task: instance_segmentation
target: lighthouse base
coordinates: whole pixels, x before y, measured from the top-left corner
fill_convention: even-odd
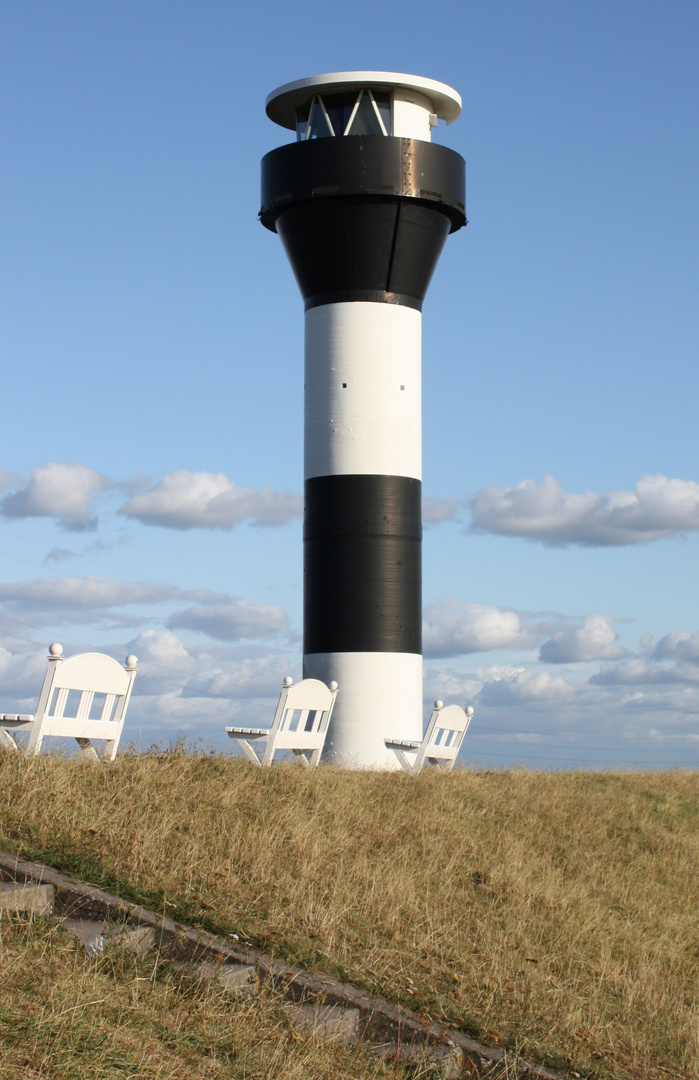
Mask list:
[[[338,652],[309,654],[303,657],[303,678],[316,678],[328,684],[332,680],[337,682],[339,689],[326,740],[323,758],[330,763],[357,769],[395,769],[400,767],[394,754],[385,748],[385,738],[421,740],[423,732],[422,677],[422,656],[414,653],[379,653]]]

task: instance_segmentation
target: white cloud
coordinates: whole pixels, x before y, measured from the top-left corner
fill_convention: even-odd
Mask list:
[[[529,705],[557,703],[573,695],[573,688],[563,677],[551,675],[547,672],[540,672],[522,667],[504,667],[500,669],[492,669],[492,673],[485,677],[478,699],[481,703],[489,705]]]
[[[0,702],[0,712],[34,712],[45,673],[48,648],[41,649],[33,644],[18,642],[13,647],[0,646],[0,684],[3,696]]]
[[[127,613],[119,614],[117,610],[137,606],[153,606],[173,601],[187,601],[205,604],[228,601],[231,597],[206,590],[183,590],[173,585],[118,581],[96,576],[88,577],[44,578],[14,583],[0,583],[0,604],[5,604],[5,611],[9,614],[30,619],[35,623],[47,623],[55,626],[60,623],[94,624],[102,622],[114,628],[139,625],[146,617]]]
[[[101,609],[107,607],[145,604],[183,598],[189,594],[175,586],[150,584],[137,582],[124,582],[93,576],[91,577],[44,578],[14,583],[0,583],[0,601],[23,605],[24,610],[79,609]]]
[[[456,519],[461,505],[458,499],[450,498],[424,497],[422,501],[422,518],[424,523],[429,525],[439,524],[445,521]]]
[[[699,683],[699,633],[669,632],[654,647],[650,634],[644,634],[641,639],[641,651],[645,656],[629,658],[618,664],[603,665],[599,672],[589,678],[592,684],[602,686],[654,686],[673,684],[695,685]]]
[[[147,739],[171,739],[178,731],[190,738],[201,737],[225,751],[236,749],[222,730],[233,722],[255,725],[271,723],[284,676],[299,677],[298,664],[281,652],[266,648],[262,655],[254,655],[248,646],[241,655],[241,646],[185,642],[170,631],[146,630],[126,645],[125,649],[139,657],[139,671],[124,738],[139,740],[145,730]]]
[[[58,547],[51,548],[44,558],[44,562],[59,562],[69,560],[77,557],[78,553],[70,549]]]
[[[54,547],[48,551],[43,560],[46,563],[50,563],[61,562],[73,559],[82,558],[89,554],[104,553],[111,551],[114,547],[114,543],[96,539],[78,551],[59,547]],[[125,542],[125,538],[122,537],[120,542]]]
[[[688,730],[686,723],[682,724],[686,738],[695,740],[699,739],[699,728],[696,724],[699,713],[699,687],[688,685],[677,685],[660,688],[656,686],[649,692],[637,693],[629,697],[626,703],[626,709],[632,713],[649,714],[653,721],[656,735],[671,736],[684,718],[691,717],[694,722],[694,728]]]
[[[193,528],[230,529],[246,520],[257,526],[276,526],[284,524],[301,513],[303,504],[300,496],[267,488],[260,490],[236,485],[222,473],[196,472],[181,470],[168,475],[148,490],[135,496],[120,508],[119,513],[148,525],[155,525],[183,530]]]
[[[199,631],[212,638],[223,641],[233,641],[248,638],[265,638],[286,630],[288,626],[288,616],[284,610],[276,606],[256,603],[248,601],[235,601],[227,603],[194,606],[182,611],[174,613],[167,621],[166,625],[171,629],[186,629]]]
[[[617,644],[618,636],[612,627],[614,620],[607,616],[599,614],[593,614],[583,618],[581,627],[566,627],[554,633],[551,638],[542,644],[539,655],[540,661],[548,663],[562,663],[617,659],[626,655],[626,650]]]
[[[618,664],[608,665],[603,665],[599,672],[590,677],[590,684],[604,686],[620,686],[662,684],[692,681],[699,681],[699,673],[694,672],[694,680],[687,678],[687,672],[678,667],[653,663],[641,658],[630,658]]]
[[[301,677],[299,661],[279,652],[265,652],[263,656],[241,657],[224,665],[221,670],[213,675],[211,681],[211,691],[217,695],[240,699],[265,699],[265,708],[269,716],[269,702],[276,704],[284,678],[290,676],[296,680]]]
[[[513,487],[491,486],[481,490],[471,502],[472,529],[535,540],[551,545],[616,546],[648,542],[669,536],[699,529],[699,485],[693,481],[646,475],[639,481],[634,492],[614,491],[603,495],[592,492],[569,494],[565,493],[553,476],[546,475],[541,482],[529,479]]]
[[[7,518],[55,517],[60,527],[72,531],[90,531],[96,529],[97,519],[94,514],[94,499],[100,492],[113,486],[110,480],[84,465],[69,463],[49,463],[33,470],[31,479],[24,488],[4,497],[0,502],[0,513]]]
[[[517,612],[493,606],[476,604],[462,604],[450,598],[430,605],[424,611],[423,634],[423,652],[428,657],[448,657],[497,649],[530,649],[538,640],[532,627],[525,625]]]
[[[652,656],[657,659],[671,659],[693,663],[699,663],[699,633],[691,634],[687,632],[673,632],[664,636],[652,650]]]
[[[157,666],[168,667],[183,674],[188,674],[196,671],[197,665],[196,658],[190,653],[182,640],[168,630],[158,630],[150,628],[141,632],[128,646],[129,650],[137,656],[140,662],[150,663]]]
[[[440,699],[449,704],[457,703],[463,706],[472,705],[483,684],[483,680],[479,672],[463,671],[428,663],[424,667],[424,698],[426,710],[431,709],[434,701]]]

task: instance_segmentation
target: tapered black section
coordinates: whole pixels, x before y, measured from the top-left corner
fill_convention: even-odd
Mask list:
[[[353,198],[335,198],[302,204],[281,215],[277,222],[277,228],[294,271],[307,308],[322,303],[342,302],[345,295],[354,291],[375,296],[377,300],[402,303],[420,309],[449,231],[449,219],[443,214],[421,204],[395,200],[379,200],[367,195]]]
[[[307,306],[358,299],[403,304],[420,309],[447,235],[465,224],[465,164],[462,158],[448,148],[418,140],[378,136],[351,136],[288,144],[266,155],[262,162],[262,224],[280,234]]]
[[[421,653],[421,482],[413,478],[377,475],[320,476],[306,481],[304,524],[304,653],[333,652],[392,652]]]

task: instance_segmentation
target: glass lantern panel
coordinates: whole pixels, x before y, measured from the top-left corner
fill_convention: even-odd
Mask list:
[[[391,113],[391,98],[389,92],[375,91],[371,91],[372,95],[382,121],[385,130],[385,134],[390,136],[392,132]]]
[[[330,125],[321,96],[316,96],[313,101],[310,116],[306,138],[310,139],[324,137],[332,137],[334,133]]]
[[[384,135],[378,113],[369,92],[363,90],[359,103],[347,132],[348,135]]]
[[[326,112],[336,136],[344,136],[359,94],[355,91],[347,93],[329,94],[323,95]]]
[[[307,132],[311,101],[308,101],[296,109],[296,121],[297,141],[304,141],[307,137]]]

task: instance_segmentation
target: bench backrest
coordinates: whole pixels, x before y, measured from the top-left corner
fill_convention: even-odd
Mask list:
[[[329,687],[317,679],[305,679],[293,686],[290,678],[284,682],[262,761],[263,766],[271,765],[277,750],[291,750],[297,754],[303,754],[308,764],[315,767],[320,759],[330,718],[332,713],[338,688],[334,683]]]
[[[279,724],[278,729],[282,731],[315,732],[325,729],[335,694],[322,682],[315,679],[306,679],[288,688],[283,688],[278,707]]]
[[[416,759],[415,766],[418,772],[425,760],[436,764],[443,763],[442,767],[446,772],[452,768],[461,746],[472,717],[472,709],[469,713],[457,704],[438,708],[436,703],[429,721],[427,730]]]
[[[47,669],[27,747],[28,753],[38,753],[45,737],[71,737],[76,739],[83,750],[92,756],[97,756],[91,740],[98,739],[106,743],[104,757],[113,760],[117,749],[137,669],[136,657],[128,657],[124,668],[109,655],[98,653],[83,653],[66,659],[62,659],[60,646],[53,645],[49,656]],[[103,699],[94,708],[96,695]]]

